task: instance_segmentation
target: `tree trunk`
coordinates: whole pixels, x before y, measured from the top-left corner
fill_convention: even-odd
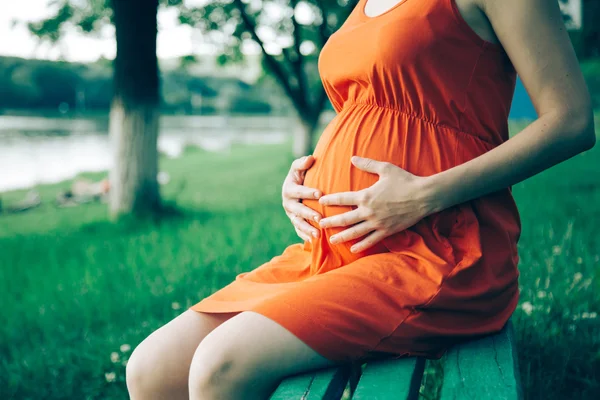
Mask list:
[[[110,173],[110,212],[113,217],[125,214],[146,214],[156,212],[160,207],[160,194],[157,180],[158,166],[159,91],[158,62],[156,52],[157,20],[158,0],[112,0],[113,15],[116,32],[117,52],[114,64],[114,95],[111,106],[109,132],[113,153],[113,161]]]
[[[296,124],[293,133],[293,144],[292,148],[293,156],[296,158],[311,154],[313,149],[313,145],[312,141],[314,132],[315,131],[316,123],[311,121],[306,118],[299,117],[299,123]]]

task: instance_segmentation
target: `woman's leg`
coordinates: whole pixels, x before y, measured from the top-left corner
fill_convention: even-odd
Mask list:
[[[131,400],[143,400],[166,399],[172,400],[189,399],[188,384],[189,370],[193,355],[202,339],[223,322],[239,313],[227,313],[203,314],[189,309],[178,316],[152,333],[135,348],[126,366],[126,382]]]
[[[212,331],[202,340],[193,357],[189,375],[189,388],[190,400],[214,400],[258,399],[266,400],[284,376],[311,370],[337,365],[317,353],[290,332],[274,321],[258,313],[246,311],[230,319]],[[316,325],[314,329],[321,329]]]

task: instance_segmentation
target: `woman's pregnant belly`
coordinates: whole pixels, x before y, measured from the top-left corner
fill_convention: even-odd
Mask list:
[[[380,161],[389,162],[419,176],[427,176],[451,167],[455,160],[456,138],[452,134],[436,132],[432,126],[405,116],[392,110],[370,105],[357,104],[350,106],[335,117],[326,127],[313,152],[315,162],[306,173],[304,182],[305,186],[321,190],[324,195],[366,189],[378,181],[379,176],[359,169],[351,163],[351,157],[355,155]],[[316,266],[323,262],[326,257],[334,257],[338,264],[342,265],[366,255],[389,251],[382,242],[361,254],[350,253],[350,247],[365,237],[334,245],[329,243],[329,239],[332,235],[350,227],[338,227],[323,229],[314,221],[308,221],[320,231],[319,239],[313,239],[313,250]],[[318,212],[325,218],[351,211],[356,206],[323,206],[316,200],[307,199],[302,202]]]

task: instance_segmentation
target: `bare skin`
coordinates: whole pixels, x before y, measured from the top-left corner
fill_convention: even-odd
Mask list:
[[[403,229],[429,214],[517,183],[592,147],[596,142],[589,94],[555,0],[455,0],[466,22],[485,40],[502,44],[529,92],[540,117],[517,135],[496,148],[470,161],[430,177],[419,177],[388,163],[359,158],[349,159],[356,167],[380,175],[379,181],[371,187],[358,192],[339,193],[322,196],[318,189],[303,186],[304,174],[314,161],[311,156],[294,161],[282,189],[282,204],[302,240],[310,240],[316,230],[305,219],[317,219],[322,227],[354,225],[337,234],[338,243],[364,236],[353,251],[362,251],[383,238]],[[127,384],[132,399],[266,399],[282,378],[291,374],[334,365],[311,349],[291,333],[270,319],[252,312],[209,315],[188,310],[149,336],[135,349],[127,366]],[[358,209],[325,219],[299,201],[306,198],[319,198],[323,205],[356,205]],[[395,0],[368,0],[367,14],[375,17],[396,4]]]
[[[128,361],[126,368],[126,382],[131,400],[169,399],[176,400],[189,398],[188,387],[189,371],[194,353],[203,339],[214,329],[238,313],[214,314],[201,314],[188,310],[153,332],[135,348]]]
[[[253,312],[210,314],[187,310],[180,315],[152,333],[134,349],[126,368],[126,380],[131,400],[238,399],[266,399],[285,376],[309,370],[334,366],[335,363],[321,356],[280,325],[264,316]]]

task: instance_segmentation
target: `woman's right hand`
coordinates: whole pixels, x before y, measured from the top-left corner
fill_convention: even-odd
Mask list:
[[[314,157],[311,155],[294,160],[289,171],[284,181],[282,189],[282,203],[285,211],[294,226],[299,237],[306,241],[311,241],[311,236],[316,238],[319,234],[319,230],[310,225],[306,220],[310,219],[317,222],[323,217],[320,214],[302,203],[300,199],[319,199],[322,194],[320,190],[303,186],[306,170],[310,168],[314,162]]]

